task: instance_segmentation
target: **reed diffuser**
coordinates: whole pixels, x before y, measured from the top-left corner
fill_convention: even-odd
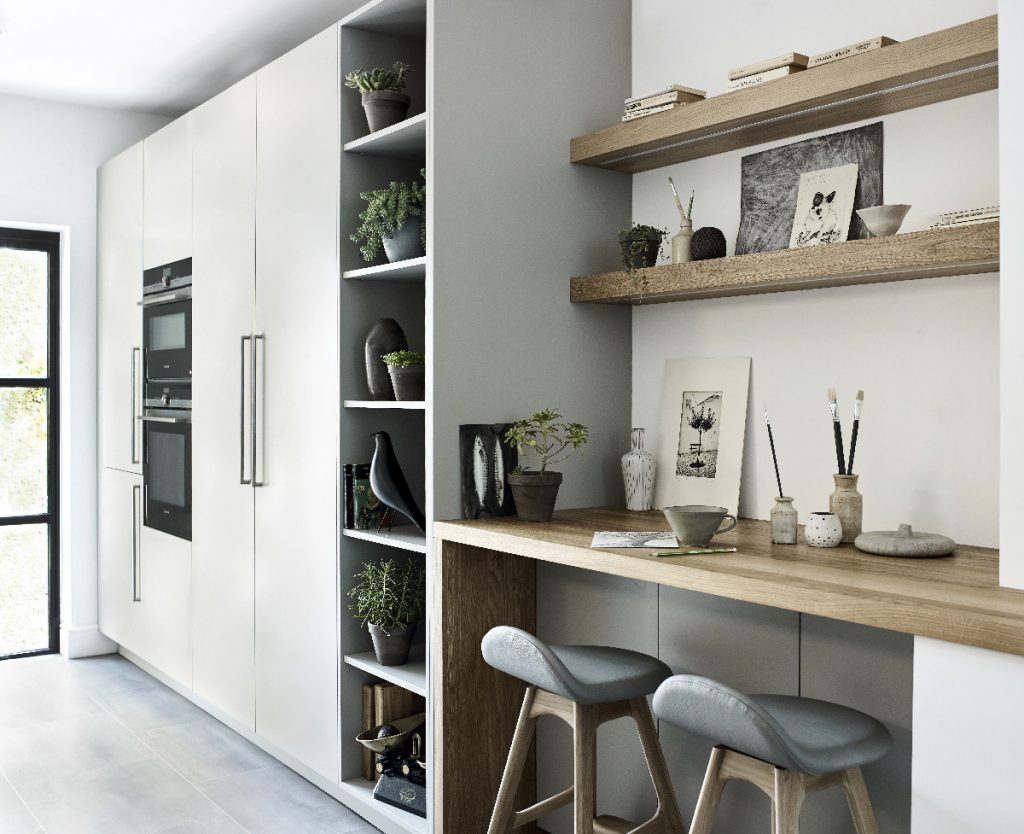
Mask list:
[[[688,208],[684,210],[677,190],[671,176],[668,178],[680,216],[680,230],[672,239],[672,264],[688,263],[692,260],[691,245],[693,233],[692,222],[692,210],[695,192],[691,192]]]
[[[784,495],[772,429],[768,412],[767,406],[765,403],[764,412],[778,490],[778,494],[775,499],[775,505],[771,511],[772,542],[776,544],[797,544],[798,515],[793,503],[793,498]]]

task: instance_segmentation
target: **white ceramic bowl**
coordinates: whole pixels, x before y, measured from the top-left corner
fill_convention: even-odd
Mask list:
[[[911,206],[906,204],[890,204],[860,209],[856,212],[862,220],[872,236],[883,236],[896,234]]]

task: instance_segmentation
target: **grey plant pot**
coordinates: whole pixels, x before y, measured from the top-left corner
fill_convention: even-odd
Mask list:
[[[648,233],[642,236],[633,233],[629,234],[620,234],[619,239],[623,260],[630,268],[637,269],[655,266],[659,254],[663,236],[652,233]],[[633,245],[634,241],[639,242],[634,251]]]
[[[508,481],[512,490],[518,518],[523,521],[532,522],[547,522],[552,520],[557,494],[563,477],[561,472],[524,472],[508,474]]]
[[[394,236],[390,238],[383,238],[382,243],[389,262],[393,263],[422,256],[424,252],[420,237],[420,225],[422,220],[418,217],[410,216]]]
[[[362,93],[362,103],[370,132],[373,133],[397,123],[405,120],[410,104],[410,97],[404,93],[382,90]]]
[[[425,399],[425,365],[419,364],[406,367],[388,366],[390,376],[396,400],[401,401],[421,401]]]
[[[401,666],[407,663],[411,649],[412,640],[416,630],[416,624],[403,628],[392,627],[385,630],[370,622],[368,626],[377,660],[382,666]]]

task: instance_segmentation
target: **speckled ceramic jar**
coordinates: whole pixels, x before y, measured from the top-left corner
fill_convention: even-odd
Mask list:
[[[839,518],[833,512],[813,512],[810,516],[805,526],[805,540],[807,544],[816,547],[836,547],[842,542],[843,532]]]
[[[858,475],[846,475],[834,474],[834,478],[836,489],[830,496],[829,502],[830,510],[838,516],[842,529],[842,543],[853,543],[862,531],[863,509],[863,499],[861,494],[857,491]]]

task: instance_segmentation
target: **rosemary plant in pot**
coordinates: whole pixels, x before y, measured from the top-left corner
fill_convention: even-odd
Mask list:
[[[365,562],[355,577],[359,581],[347,594],[355,601],[348,606],[369,630],[378,662],[385,666],[403,666],[408,660],[416,625],[424,618],[426,593],[425,570],[422,560],[411,559],[402,566],[392,558],[375,562]]]
[[[562,415],[555,409],[547,408],[512,424],[505,434],[506,443],[517,448],[522,459],[528,448],[540,458],[540,469],[536,471],[527,470],[521,466],[508,475],[508,479],[515,501],[518,516],[522,521],[544,522],[552,519],[557,493],[563,477],[561,472],[550,471],[547,467],[567,460],[587,442],[589,429],[580,423],[562,421]]]
[[[370,132],[375,132],[404,120],[410,105],[410,97],[402,91],[405,87],[409,65],[397,60],[390,69],[378,67],[370,70],[359,69],[348,73],[345,78],[345,85],[362,93],[362,103]]]
[[[425,168],[420,172],[425,182],[391,182],[387,188],[361,192],[359,197],[367,202],[366,208],[359,214],[360,226],[351,237],[352,241],[360,245],[360,253],[366,262],[371,263],[376,260],[382,247],[390,263],[418,257],[425,253],[425,211],[426,201]]]
[[[425,357],[422,353],[406,350],[401,350],[382,355],[382,359],[388,368],[396,400],[401,401],[421,401],[425,399]]]

